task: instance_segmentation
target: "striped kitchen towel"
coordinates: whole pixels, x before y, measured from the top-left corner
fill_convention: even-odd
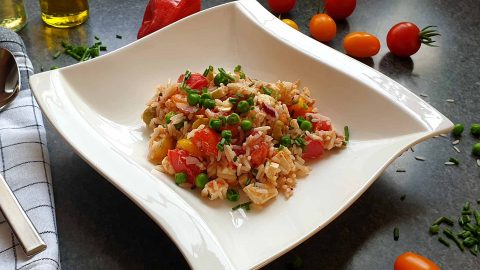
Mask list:
[[[46,136],[41,113],[29,87],[29,78],[33,73],[33,68],[27,55],[23,42],[17,34],[4,28],[0,28],[0,46],[12,52],[20,69],[21,77],[21,88],[16,100],[0,112],[0,171],[13,191],[19,202],[47,245],[46,250],[30,258],[25,255],[18,241],[11,230],[2,213],[0,213],[0,269],[10,270],[19,269],[60,269],[58,242],[58,238],[55,219],[55,211],[52,186],[46,141]]]

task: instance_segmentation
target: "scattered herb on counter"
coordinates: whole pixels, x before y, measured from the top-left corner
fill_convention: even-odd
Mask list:
[[[118,39],[122,39],[123,37],[120,35],[116,34],[116,38]]]
[[[49,69],[52,70],[54,70],[60,68],[57,66],[53,66]]]
[[[449,162],[451,162],[455,164],[455,165],[459,165],[459,161],[456,159],[452,157],[450,157],[449,160]]]
[[[93,45],[89,47],[85,46],[79,46],[67,43],[63,40],[61,44],[64,49],[64,54],[68,55],[77,60],[78,61],[82,62],[99,56],[100,55],[100,51],[106,51],[107,47],[103,45],[101,41],[96,41]]]
[[[395,227],[393,231],[394,240],[397,241],[398,241],[399,237],[399,228]]]
[[[59,52],[58,50],[53,56],[53,58],[54,60],[58,58],[61,54],[60,50]]]
[[[437,238],[439,242],[448,247],[450,247],[449,239],[455,243],[459,249],[463,252],[467,249],[472,255],[477,256],[479,252],[480,244],[480,211],[473,208],[472,204],[468,201],[463,204],[462,210],[458,219],[458,224],[462,229],[457,233],[455,232],[453,227],[455,226],[454,221],[446,217],[440,217],[430,226],[429,231],[431,235],[435,235],[439,233],[441,224],[446,224],[452,226],[452,228],[443,228],[442,232],[447,238],[446,240],[441,237]]]

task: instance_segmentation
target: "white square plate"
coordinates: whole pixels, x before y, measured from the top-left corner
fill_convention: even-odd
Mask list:
[[[114,52],[87,62],[52,71],[36,74],[31,79],[32,90],[46,116],[64,137],[88,163],[137,204],[170,235],[193,268],[202,269],[243,269],[260,267],[294,247],[325,226],[339,215],[359,197],[392,161],[411,145],[427,138],[451,130],[452,123],[428,104],[397,83],[377,71],[298,32],[282,23],[254,0],[241,0],[209,9],[184,19]],[[247,74],[268,81],[284,80],[291,81],[299,80],[310,88],[321,113],[331,117],[335,126],[341,130],[347,124],[351,129],[351,142],[345,150],[338,151],[313,164],[313,172],[298,183],[294,196],[287,201],[281,196],[261,211],[231,211],[232,202],[209,203],[197,193],[177,187],[169,176],[153,171],[153,165],[146,160],[148,132],[141,121],[140,116],[148,99],[153,95],[155,86],[170,79],[174,80],[186,69],[201,72],[209,65],[231,69],[240,63]]]

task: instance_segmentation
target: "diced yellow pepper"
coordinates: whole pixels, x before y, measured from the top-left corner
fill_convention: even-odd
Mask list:
[[[288,109],[291,115],[295,118],[302,116],[305,116],[305,114],[312,111],[312,107],[311,105],[309,106],[303,97],[299,97],[298,101],[295,104],[288,106]]]
[[[272,137],[277,140],[280,140],[283,134],[283,130],[284,126],[285,126],[283,122],[279,120],[276,120],[272,130]]]
[[[199,127],[200,125],[205,124],[203,125],[208,126],[209,122],[209,119],[207,118],[200,118],[196,120],[195,120],[193,124],[192,125],[192,129],[195,129]]]
[[[158,141],[153,142],[150,147],[150,150],[149,159],[152,163],[156,164],[160,164],[167,154],[168,150],[173,149],[175,144],[174,140],[171,136],[167,135],[167,136],[163,138]]]
[[[190,153],[191,155],[196,156],[198,157],[202,155],[202,154],[195,145],[190,139],[185,139],[185,138],[177,141],[176,148],[185,150],[186,151]]]

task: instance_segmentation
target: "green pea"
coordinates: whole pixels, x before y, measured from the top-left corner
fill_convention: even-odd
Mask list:
[[[311,131],[312,129],[312,124],[311,122],[307,120],[303,120],[300,125],[300,128],[305,131]]]
[[[240,196],[240,194],[234,189],[229,188],[228,190],[227,188],[227,193],[226,195],[228,200],[234,202],[239,200]]]
[[[227,123],[230,125],[234,125],[239,123],[240,122],[240,118],[238,114],[234,113],[233,113],[227,117]]]
[[[226,124],[226,117],[224,116],[219,116],[220,121],[221,119],[222,124]]]
[[[232,132],[229,130],[223,130],[221,133],[221,137],[226,139],[228,139],[226,140],[231,139],[232,135]]]
[[[250,108],[250,106],[248,102],[244,100],[243,100],[239,102],[237,106],[237,112],[242,113],[248,112]]]
[[[165,117],[166,122],[168,125],[171,121],[171,116],[172,118],[175,114],[175,112],[170,112],[166,114]]]
[[[200,96],[196,93],[190,93],[187,97],[188,104],[192,106],[194,106],[198,104],[200,100]]]
[[[211,109],[215,107],[216,103],[214,100],[210,99],[207,99],[203,100],[203,107],[208,108],[206,109]]]
[[[187,180],[187,176],[185,172],[179,172],[181,173],[176,173],[175,176],[175,183],[178,185],[185,183]]]
[[[472,154],[478,156],[480,156],[480,143],[477,143],[473,145],[472,150]]]
[[[197,175],[195,179],[195,183],[196,187],[200,188],[204,188],[208,181],[209,180],[207,175],[205,173],[201,173]]]
[[[221,120],[215,119],[211,119],[209,123],[209,127],[215,130],[219,130],[221,126]]]
[[[455,136],[460,136],[464,130],[464,125],[459,123],[460,124],[455,124],[453,130],[452,129],[452,134]]]
[[[476,123],[475,123],[471,125],[471,127],[470,131],[473,136],[478,136],[476,137],[480,136],[480,124]]]
[[[252,122],[249,120],[242,120],[241,125],[242,130],[247,131],[251,130],[253,126]]]
[[[282,136],[280,140],[280,144],[286,147],[290,147],[291,145],[291,139],[289,135],[284,135],[286,136]]]

